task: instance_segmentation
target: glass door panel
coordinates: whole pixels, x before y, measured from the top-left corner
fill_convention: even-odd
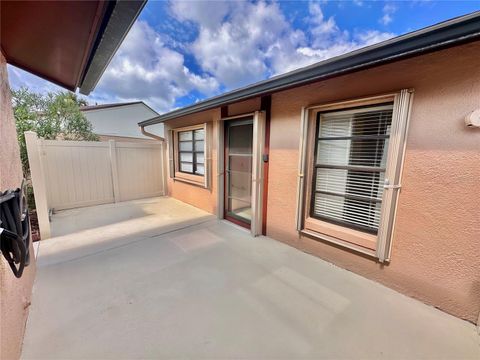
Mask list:
[[[226,124],[226,139],[225,143],[226,147],[225,151],[226,167],[226,196],[225,200],[226,218],[241,223],[241,225],[249,226],[251,221],[252,171],[252,160],[253,120],[240,120],[231,122]]]

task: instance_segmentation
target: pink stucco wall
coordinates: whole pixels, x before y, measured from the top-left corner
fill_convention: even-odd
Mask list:
[[[0,335],[0,359],[18,359],[20,356],[25,324],[27,318],[35,272],[35,260],[32,255],[30,266],[25,269],[22,278],[18,279],[14,277],[8,265],[2,256],[0,260]],[[23,177],[21,167],[16,132],[11,103],[11,98],[7,75],[5,58],[0,53],[0,187],[1,191],[11,188],[16,188],[20,186]],[[31,247],[30,252],[34,253]]]
[[[349,270],[380,282],[403,293],[421,300],[459,317],[473,322],[477,321],[480,308],[480,205],[478,194],[480,179],[480,130],[465,127],[463,119],[466,114],[480,107],[480,43],[470,44],[348,75],[275,94],[272,98],[272,113],[267,234]],[[295,230],[295,215],[300,117],[300,108],[305,106],[392,92],[404,88],[414,88],[415,92],[408,136],[404,170],[395,229],[391,263],[383,266],[373,260],[323,242],[299,236]]]
[[[210,182],[211,186],[207,189],[187,183],[169,178],[167,182],[168,190],[168,195],[211,213],[216,215],[217,209],[217,184],[218,182],[217,171],[218,149],[216,135],[218,131],[217,126],[221,116],[220,108],[182,117],[165,123],[165,135],[171,129],[194,125],[204,123],[211,123],[211,143]],[[260,99],[256,98],[232,104],[228,108],[228,115],[231,116],[253,112],[260,109]]]
[[[480,202],[477,194],[480,182],[480,129],[465,128],[463,121],[464,115],[480,107],[480,42],[477,42],[323,81],[273,94],[272,101],[267,228],[267,235],[322,258],[339,266],[374,280],[471,322],[477,322],[480,308]],[[394,92],[405,88],[414,88],[415,92],[410,123],[402,184],[397,213],[391,262],[387,265],[378,264],[375,260],[327,243],[300,236],[296,233],[295,217],[300,117],[301,107]],[[169,181],[169,190],[172,196],[213,213],[216,211],[216,186],[210,191],[187,184]],[[177,127],[218,119],[219,108],[171,121],[166,125]],[[237,114],[259,110],[259,98],[228,106],[229,114]]]
[[[215,214],[216,210],[217,178],[216,174],[217,162],[217,148],[214,135],[216,132],[217,121],[220,117],[220,110],[212,110],[184,117],[173,122],[165,122],[165,134],[168,134],[168,130],[188,126],[205,123],[211,123],[211,137],[213,141],[211,148],[211,160],[210,169],[214,170],[209,174],[210,182],[210,186],[208,189],[173,179],[169,177],[167,182],[168,190],[168,195],[211,213]]]

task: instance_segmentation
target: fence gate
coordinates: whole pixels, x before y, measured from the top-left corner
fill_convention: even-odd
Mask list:
[[[42,231],[42,214],[44,211],[43,222],[48,221],[48,209],[60,210],[143,198],[164,195],[166,187],[166,179],[164,167],[164,143],[160,141],[156,143],[142,143],[116,142],[112,140],[105,142],[46,140],[37,139],[37,134],[33,132],[25,132],[27,149],[42,238],[49,238],[48,230]]]

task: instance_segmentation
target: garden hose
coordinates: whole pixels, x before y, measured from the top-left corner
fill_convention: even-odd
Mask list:
[[[0,249],[1,253],[9,264],[12,271],[17,278],[21,277],[23,273],[24,267],[29,265],[30,259],[29,246],[30,248],[30,231],[28,209],[27,210],[23,183],[22,188],[0,192]]]

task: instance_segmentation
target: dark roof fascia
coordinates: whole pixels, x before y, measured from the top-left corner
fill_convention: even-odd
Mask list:
[[[259,96],[273,93],[278,91],[303,85],[324,79],[406,58],[415,56],[472,41],[480,38],[480,11],[456,18],[416,31],[370,46],[339,56],[281,75],[205,100],[189,106],[172,111],[139,123],[140,126],[147,126],[210,109]]]
[[[87,68],[78,86],[81,94],[88,95],[94,89],[105,70],[142,10],[146,3],[146,0],[122,1],[111,2],[111,6],[107,11],[109,15],[105,21],[95,43],[95,47],[91,53],[87,64]]]

